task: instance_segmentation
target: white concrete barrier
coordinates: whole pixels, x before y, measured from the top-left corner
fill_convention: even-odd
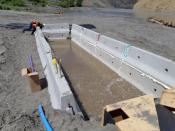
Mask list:
[[[58,72],[56,72],[53,64],[52,63],[52,51],[49,45],[45,39],[43,34],[39,28],[37,28],[37,30],[35,33],[35,35],[37,47],[41,61],[44,71],[48,84],[48,89],[50,96],[51,102],[54,109],[67,110],[72,110],[73,108],[73,112],[71,113],[81,114],[81,112],[75,100],[72,92],[61,70],[58,70]],[[57,67],[59,66],[57,63]],[[62,74],[60,77],[60,73]]]
[[[174,88],[175,86],[175,63],[172,61],[165,58],[144,50],[138,48],[126,43],[119,41],[89,30],[74,24],[72,26],[72,32],[71,36],[72,40],[88,52],[101,61],[121,76],[134,85],[139,89],[144,92],[144,93],[153,95],[155,97],[160,97],[161,93],[164,89],[170,88]]]
[[[136,47],[131,47],[128,52],[128,57],[127,59],[128,63],[129,63],[135,66],[145,72],[157,79],[168,86],[174,88],[175,86],[175,64],[174,62],[170,60],[154,54],[150,52],[140,49]]]
[[[70,25],[67,23],[61,23],[57,24],[45,24],[43,29],[42,30],[43,33],[48,35],[46,36],[50,38],[48,39],[59,39],[57,38],[61,39],[65,39],[69,37],[70,35]]]
[[[168,88],[175,88],[175,63],[172,61],[160,56],[156,55],[152,53],[138,48],[131,45],[108,37],[101,34],[85,28],[77,25],[73,24],[71,29],[69,24],[46,24],[42,31],[38,28],[35,34],[37,46],[40,57],[45,74],[48,81],[48,88],[51,98],[52,105],[55,109],[59,109],[66,110],[70,104],[76,112],[80,112],[80,110],[67,83],[65,78],[60,78],[59,75],[54,72],[54,68],[52,64],[52,54],[51,49],[49,45],[45,39],[43,33],[52,35],[50,38],[60,39],[64,39],[71,36],[71,39],[82,48],[105,64],[110,68],[117,73],[122,77],[142,91],[146,94],[152,95],[155,97],[160,97],[162,91]]]
[[[109,52],[111,52],[121,59],[122,59],[131,65],[139,69],[145,73],[155,78],[159,81],[165,84],[170,87],[174,87],[175,85],[175,63],[172,61],[165,58],[152,53],[139,48],[133,46],[116,40],[111,41],[111,38],[102,36],[101,35],[99,43],[105,45]],[[109,47],[110,49],[110,50],[108,49]],[[103,39],[105,38],[106,40]]]
[[[45,24],[43,29],[42,30],[43,33],[60,33],[58,32],[62,33],[68,31],[69,33],[69,24],[67,23],[61,23],[57,24]]]

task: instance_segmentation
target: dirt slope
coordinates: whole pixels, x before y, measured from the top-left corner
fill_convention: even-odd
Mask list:
[[[135,4],[134,8],[137,9],[146,9],[154,11],[175,11],[175,0],[141,0]]]

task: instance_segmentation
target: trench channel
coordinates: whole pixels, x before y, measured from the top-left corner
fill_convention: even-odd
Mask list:
[[[55,56],[59,59],[61,58],[62,63],[62,67],[69,84],[72,89],[80,107],[84,114],[88,115],[86,116],[93,115],[101,115],[103,107],[106,105],[118,102],[124,100],[132,98],[143,95],[143,93],[131,84],[122,78],[116,73],[114,72],[109,68],[97,59],[88,53],[71,40],[67,39],[63,40],[58,40],[50,41],[49,43],[50,45],[54,51]]]

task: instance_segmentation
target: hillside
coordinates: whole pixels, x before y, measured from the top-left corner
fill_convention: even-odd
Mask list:
[[[111,7],[122,8],[126,8],[130,9],[128,8],[133,8],[134,4],[138,1],[136,0],[84,0],[83,5],[83,6],[94,7]]]
[[[134,8],[137,9],[143,9],[155,11],[175,11],[175,0],[141,0],[135,4]]]

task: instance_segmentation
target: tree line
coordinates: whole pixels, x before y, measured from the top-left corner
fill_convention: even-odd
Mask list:
[[[39,5],[44,6],[48,5],[52,5],[54,4],[50,1],[52,0],[0,0],[0,9],[15,9],[15,7],[24,7],[26,6],[26,2],[29,2],[35,5]],[[83,0],[58,0],[60,1],[56,1],[55,0],[54,5],[56,5],[60,6],[64,8],[75,7],[81,7],[82,5]]]
[[[72,7],[81,7],[82,5],[83,0],[60,0],[59,5],[65,8]]]

